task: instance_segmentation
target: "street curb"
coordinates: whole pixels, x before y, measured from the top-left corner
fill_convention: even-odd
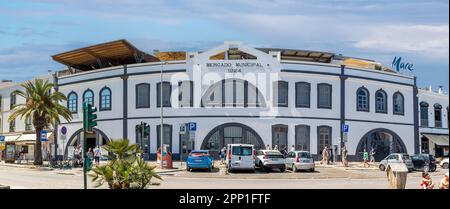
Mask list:
[[[42,170],[46,170],[51,171],[55,169],[44,166],[40,166],[28,165],[24,165],[8,164],[0,164],[0,168],[1,166],[6,167],[23,168],[33,169]]]
[[[154,171],[158,174],[173,173],[174,172],[182,171],[185,169],[173,169],[169,170],[162,170]]]

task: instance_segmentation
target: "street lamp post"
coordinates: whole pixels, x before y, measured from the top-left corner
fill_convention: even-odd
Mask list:
[[[161,121],[160,128],[160,141],[161,159],[161,163],[160,168],[163,169],[164,156],[163,155],[164,151],[163,150],[163,139],[164,135],[163,131],[164,123],[163,116],[164,112],[163,93],[163,65],[167,63],[165,62],[161,62],[160,69],[160,123]]]

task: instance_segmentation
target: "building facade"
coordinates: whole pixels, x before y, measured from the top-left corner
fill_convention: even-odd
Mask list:
[[[286,49],[252,48],[240,42],[227,42],[204,52],[168,52],[151,55],[134,53],[136,61],[117,64],[113,63],[117,58],[106,61],[108,57],[94,54],[100,53],[99,46],[77,51],[78,55],[90,54],[95,64],[85,65],[79,60],[69,60],[69,55],[65,54],[53,56],[55,60],[68,66],[68,70],[56,74],[57,89],[69,98],[66,104],[73,114],[73,120],[56,126],[58,153],[70,156],[73,148],[81,143],[82,133],[83,103],[89,103],[98,108],[97,127],[87,137],[88,147],[102,145],[113,139],[127,138],[136,143],[144,150],[147,159],[155,159],[162,135],[163,141],[170,149],[175,159],[193,149],[209,149],[215,154],[228,143],[252,143],[257,148],[273,147],[290,149],[293,145],[297,150],[308,150],[318,159],[325,147],[332,148],[339,156],[339,149],[345,145],[352,160],[361,160],[364,149],[376,151],[375,157],[377,162],[392,152],[419,153],[421,149],[419,133],[419,96],[423,94],[417,89],[415,77],[396,73],[371,60],[352,58],[325,52]],[[443,114],[442,133],[446,132],[448,141],[448,129],[447,114]],[[143,122],[149,127],[149,134],[142,133]],[[60,130],[64,126],[67,130],[66,136],[61,137]],[[161,130],[161,105],[163,112],[163,125]],[[443,111],[448,106],[448,95],[446,105],[442,101]],[[349,131],[342,129],[345,124]]]

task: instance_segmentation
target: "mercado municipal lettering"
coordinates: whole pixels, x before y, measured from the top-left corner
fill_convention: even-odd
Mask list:
[[[143,149],[147,159],[155,159],[161,135],[177,160],[180,153],[187,153],[193,149],[206,149],[215,154],[228,143],[245,143],[254,144],[256,148],[273,147],[290,149],[292,145],[299,150],[308,150],[318,158],[325,147],[339,148],[345,144],[351,159],[360,160],[364,149],[375,148],[377,161],[394,152],[419,153],[419,129],[417,88],[415,77],[398,73],[372,60],[354,58],[327,52],[289,49],[265,48],[252,48],[240,42],[227,42],[212,49],[200,52],[186,52],[182,51],[160,52],[150,55],[139,50],[125,40],[120,40],[53,55],[54,60],[67,66],[66,70],[55,73],[56,89],[68,97],[67,106],[73,114],[73,122],[64,122],[56,127],[56,133],[63,126],[67,128],[67,137],[64,148],[59,154],[70,155],[82,138],[82,102],[88,102],[99,109],[96,131],[88,136],[87,146],[102,145],[113,139],[127,138],[136,143]],[[150,135],[142,135],[138,127],[143,121],[150,126]],[[160,113],[161,105],[164,109],[164,126],[161,134]],[[187,123],[196,123],[196,130],[188,131]],[[350,126],[344,141],[343,124]],[[59,137],[57,141],[60,148],[63,142]]]

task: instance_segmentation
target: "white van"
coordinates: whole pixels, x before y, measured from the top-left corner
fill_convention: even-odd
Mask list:
[[[229,172],[235,170],[249,170],[254,171],[255,169],[255,155],[254,146],[250,144],[228,144],[226,152],[226,161],[227,169]]]

